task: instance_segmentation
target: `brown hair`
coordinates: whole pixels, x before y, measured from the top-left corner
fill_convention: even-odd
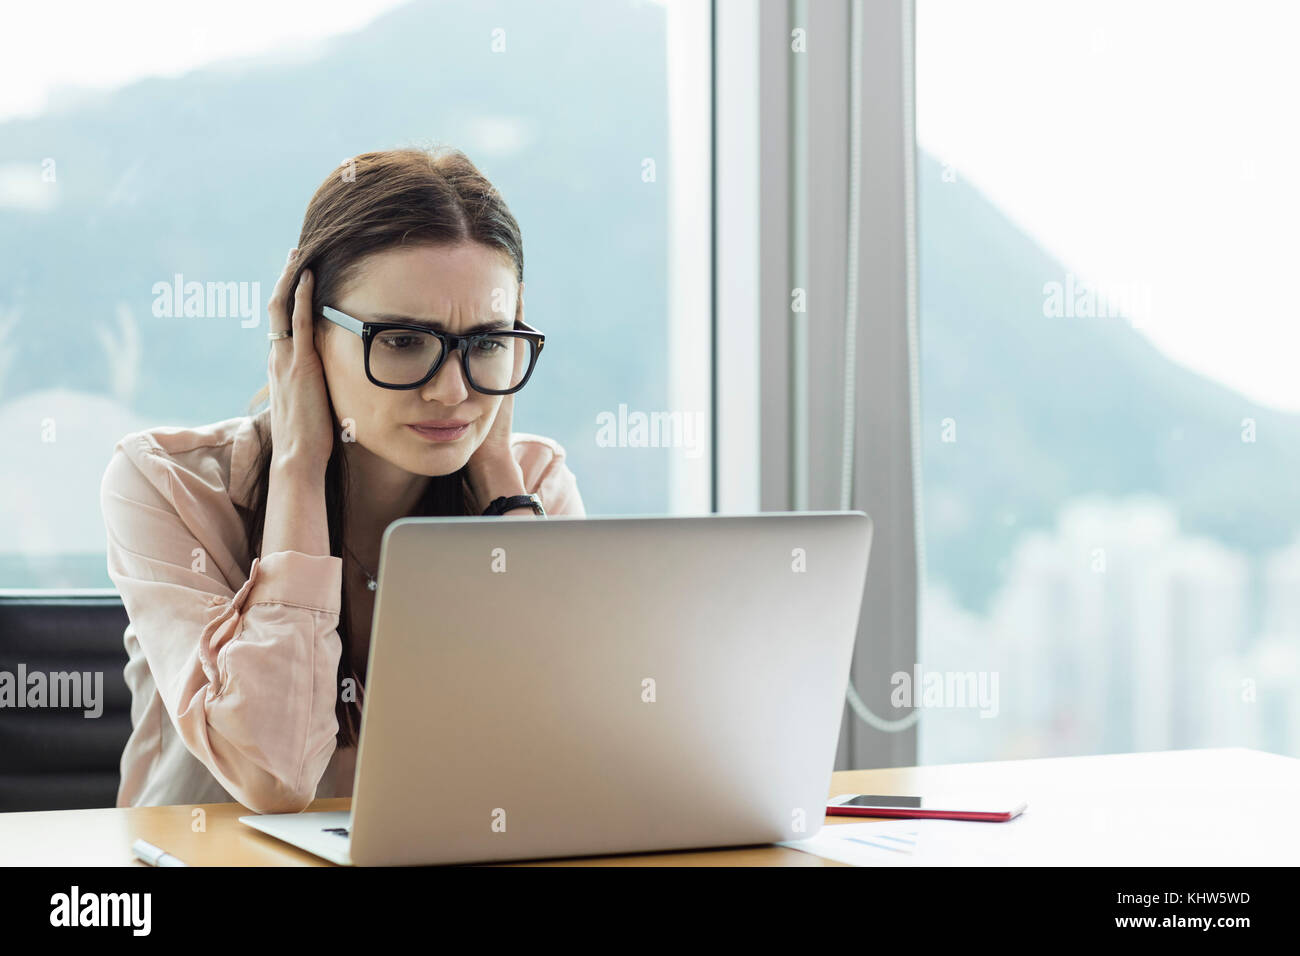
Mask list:
[[[458,150],[405,148],[360,154],[330,174],[311,197],[303,222],[288,300],[303,269],[311,268],[314,278],[313,306],[335,302],[367,256],[403,244],[455,244],[477,241],[511,258],[518,283],[523,281],[523,254],[520,228],[499,193],[465,155]],[[342,647],[338,671],[339,692],[336,704],[338,746],[354,746],[358,743],[362,705],[360,690],[364,676],[353,667],[347,587],[342,588],[338,632]],[[273,450],[268,429],[257,428],[261,450],[251,471],[247,508],[240,508],[251,559],[260,555]],[[340,424],[335,413],[334,443],[324,479],[331,555],[342,558],[348,481]],[[480,513],[462,470],[431,478],[414,515],[459,515]],[[342,693],[344,679],[354,678],[358,700],[345,703]],[[262,387],[249,404],[250,413],[269,398],[269,387]]]

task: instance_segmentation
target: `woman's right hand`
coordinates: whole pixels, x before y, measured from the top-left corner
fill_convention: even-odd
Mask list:
[[[272,463],[323,476],[333,448],[333,417],[322,363],[313,340],[312,274],[306,269],[292,288],[297,264],[297,249],[293,249],[268,303],[271,332],[292,330],[292,336],[271,341],[268,369],[273,456]]]

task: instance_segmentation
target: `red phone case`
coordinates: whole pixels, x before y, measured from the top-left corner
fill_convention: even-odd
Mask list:
[[[879,808],[835,806],[827,805],[827,815],[878,817],[921,818],[968,820],[988,822],[1006,822],[1024,810],[1023,805],[1015,811],[995,812],[931,810],[903,808]]]

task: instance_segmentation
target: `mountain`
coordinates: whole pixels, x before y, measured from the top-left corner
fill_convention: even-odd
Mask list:
[[[1300,532],[1300,416],[1269,409],[1166,358],[1124,318],[1052,318],[1044,315],[1044,285],[1065,282],[1068,270],[961,177],[946,182],[936,158],[918,153],[919,305],[924,514],[928,573],[972,609],[982,610],[1000,581],[1000,566],[1023,531],[1053,526],[1059,504],[1077,495],[1154,493],[1176,508],[1184,530],[1209,536],[1254,556],[1284,545]],[[944,442],[943,419],[955,420],[956,441]],[[1243,441],[1243,419],[1254,420],[1255,442]]]

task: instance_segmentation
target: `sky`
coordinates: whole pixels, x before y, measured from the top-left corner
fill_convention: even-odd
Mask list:
[[[38,3],[19,2],[5,5],[5,29],[0,34],[0,120],[39,114],[49,107],[61,88],[112,89],[146,76],[175,76],[211,62],[275,52],[290,59],[298,51],[307,55],[315,41],[359,28],[406,0],[223,0],[219,3],[166,0],[128,0],[106,3],[101,0],[44,0]],[[57,36],[57,54],[51,49]]]
[[[1300,59],[1293,50],[1300,33],[1300,3],[1241,0],[1214,2],[1126,0],[917,0],[916,106],[918,144],[987,196],[1080,279],[1150,302],[1134,322],[1169,357],[1268,406],[1300,413],[1300,301],[1289,289],[1300,259],[1300,121],[1294,98],[1300,87]]]

